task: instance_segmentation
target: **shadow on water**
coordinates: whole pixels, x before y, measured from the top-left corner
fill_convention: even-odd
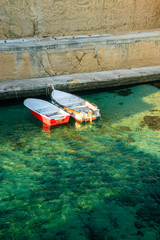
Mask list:
[[[160,194],[159,187],[160,173],[157,169],[158,159],[142,152],[138,152],[133,148],[126,148],[126,146],[121,143],[116,150],[122,152],[123,158],[122,166],[128,162],[127,170],[128,174],[116,176],[109,175],[109,170],[107,176],[107,169],[103,177],[103,170],[94,159],[93,162],[96,166],[90,166],[90,175],[94,168],[94,174],[85,182],[83,169],[81,168],[82,173],[78,173],[74,170],[79,166],[76,166],[70,169],[72,173],[66,176],[69,180],[69,183],[65,182],[61,185],[63,194],[61,194],[54,187],[54,191],[58,194],[54,194],[54,199],[58,199],[63,198],[62,205],[58,205],[57,208],[58,214],[61,214],[64,218],[64,223],[59,224],[56,229],[51,229],[50,232],[44,233],[42,239],[53,239],[51,238],[60,239],[58,238],[70,239],[74,236],[85,239],[147,239],[147,236],[152,236],[153,239],[159,239],[159,222],[160,224],[159,200]],[[48,180],[47,192],[54,184],[54,180],[49,178]],[[115,170],[120,167],[116,161],[113,165]],[[47,202],[49,197],[53,200],[53,194],[47,196],[46,200]],[[100,180],[98,184],[94,182],[97,181]],[[62,170],[59,174],[63,175]],[[55,183],[60,184],[60,182]]]
[[[131,88],[119,89],[108,89],[108,91],[104,92],[96,93],[96,96],[91,94],[92,95],[87,95],[87,93],[81,96],[93,102],[98,105],[98,106],[101,110],[102,118],[105,117],[105,118],[108,122],[117,121],[118,118],[119,122],[122,118],[131,116],[139,113],[144,112],[155,107],[155,103],[149,103],[146,101],[144,101],[144,99],[155,94],[158,90],[156,87],[148,85],[142,85],[138,86],[135,86]]]

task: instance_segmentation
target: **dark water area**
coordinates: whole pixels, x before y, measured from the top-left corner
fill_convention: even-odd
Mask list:
[[[41,122],[32,116],[28,109],[24,107],[22,102],[12,102],[12,104],[1,104],[0,109],[0,239],[9,240],[88,240],[160,240],[160,90],[154,86],[146,84],[123,89],[92,93],[81,93],[80,96],[94,103],[100,108],[101,118],[91,123],[76,125],[74,119],[70,120],[69,124],[51,128],[51,133],[43,132]]]

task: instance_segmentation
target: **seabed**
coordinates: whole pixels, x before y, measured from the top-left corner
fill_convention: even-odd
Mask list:
[[[137,86],[93,93],[79,93],[80,96],[96,104],[101,109],[101,118],[91,123],[85,123],[76,128],[74,119],[67,125],[51,128],[51,133],[42,132],[42,123],[32,116],[21,101],[0,107],[0,143],[1,147],[0,164],[0,239],[8,240],[19,240],[23,239],[32,240],[51,240],[55,239],[76,240],[98,239],[111,240],[156,240],[160,239],[160,120],[160,92],[158,88],[149,84],[145,84]]]

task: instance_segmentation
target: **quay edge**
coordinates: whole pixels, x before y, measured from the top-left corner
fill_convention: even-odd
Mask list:
[[[97,72],[83,73],[78,73],[65,75],[45,77],[15,80],[0,81],[0,100],[21,98],[24,97],[34,97],[44,95],[49,95],[51,91],[53,85],[56,89],[65,91],[70,92],[86,90],[103,89],[107,88],[114,87],[126,86],[136,84],[160,81],[160,65],[156,66],[126,69],[114,70]]]

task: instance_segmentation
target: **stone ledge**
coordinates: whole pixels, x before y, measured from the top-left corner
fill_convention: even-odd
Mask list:
[[[76,47],[76,48],[80,46],[80,47],[84,46],[88,44],[97,45],[115,44],[130,43],[134,43],[140,41],[160,41],[160,31],[156,30],[157,31],[145,32],[134,32],[126,34],[110,34],[92,35],[78,36],[62,37],[42,39],[38,38],[19,39],[5,40],[0,40],[0,52],[3,51],[20,51],[30,49],[28,50],[37,49],[35,50],[42,49],[59,49],[57,50],[68,48]]]
[[[0,100],[34,96],[34,97],[42,95],[49,95],[51,91],[53,84],[56,89],[63,90],[69,92],[79,91],[86,90],[101,89],[105,88],[122,86],[134,84],[146,83],[149,82],[160,81],[160,66],[154,66],[152,67],[147,67],[127,69],[115,70],[98,72],[86,73],[74,74],[57,76],[41,78],[35,78],[18,80],[2,81],[0,83]]]
[[[0,44],[0,81],[4,81],[21,79],[40,78],[77,73],[97,72],[115,70],[119,69],[134,68],[148,67],[160,65],[160,31],[154,31],[152,32],[145,32],[121,34],[79,36],[55,39],[51,38],[43,40],[35,38],[28,39],[6,40],[5,44],[1,39]]]

